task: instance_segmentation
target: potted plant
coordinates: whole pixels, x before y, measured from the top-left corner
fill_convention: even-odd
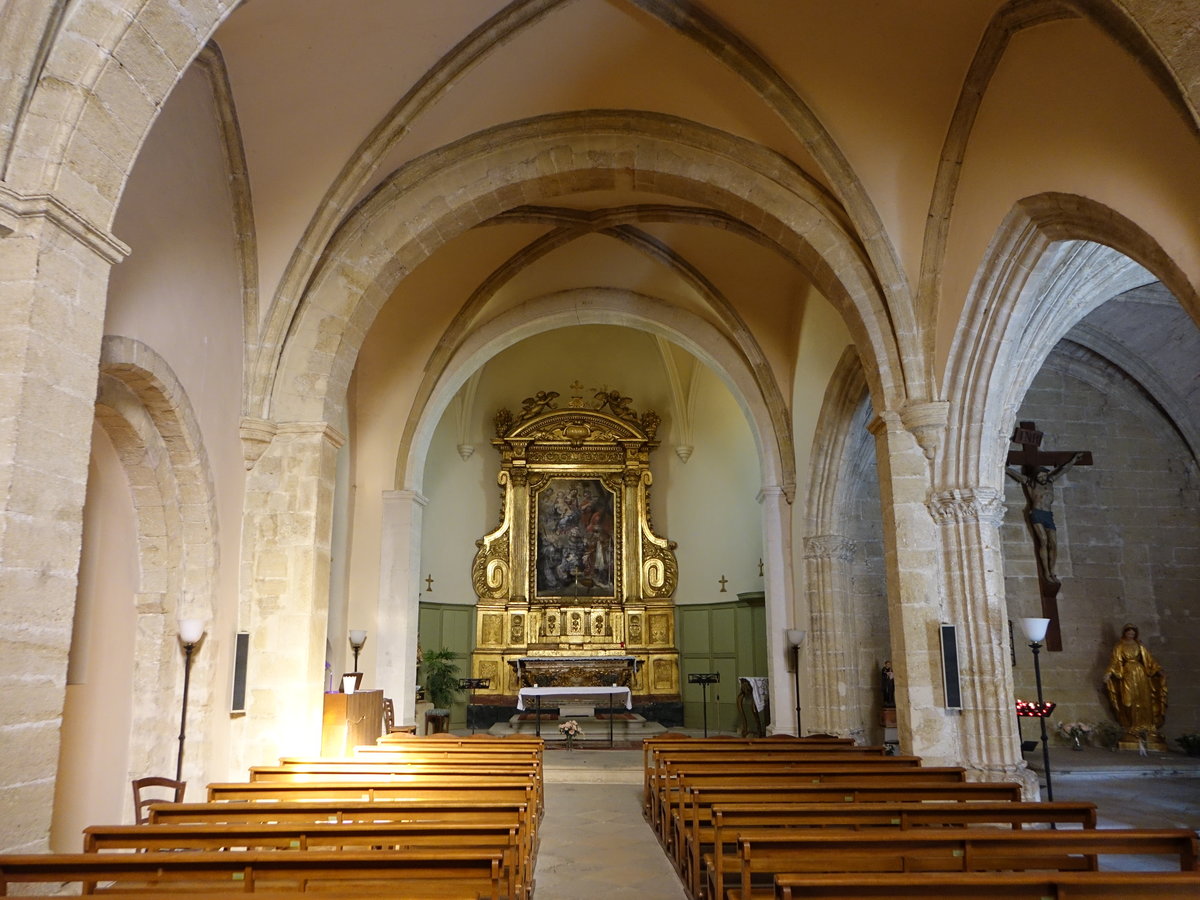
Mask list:
[[[427,723],[427,731],[434,733],[448,732],[449,728],[450,708],[456,694],[460,692],[459,683],[459,668],[453,651],[444,647],[436,650],[424,651],[422,665],[425,690],[434,707],[426,713]]]
[[[1181,735],[1177,738],[1177,742],[1188,756],[1200,756],[1200,732],[1189,732]]]

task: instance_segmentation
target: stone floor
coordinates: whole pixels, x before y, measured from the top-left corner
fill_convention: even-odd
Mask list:
[[[548,747],[545,758],[546,808],[535,875],[535,895],[543,900],[686,900],[688,895],[641,813],[642,759],[641,750],[566,750]],[[1051,777],[1055,800],[1086,800],[1098,804],[1101,827],[1185,827],[1200,831],[1200,760],[1175,753],[1152,753],[1146,757],[1087,748],[1079,752],[1057,747],[1051,749]],[[1042,773],[1042,754],[1038,752],[1025,755],[1032,768]],[[1136,861],[1121,868],[1145,868],[1153,863]]]

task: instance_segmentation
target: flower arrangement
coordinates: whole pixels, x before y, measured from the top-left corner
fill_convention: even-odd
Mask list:
[[[1059,722],[1056,729],[1062,734],[1072,740],[1075,749],[1081,749],[1080,742],[1088,738],[1093,731],[1093,726],[1087,723],[1081,722]]]
[[[581,730],[577,721],[573,720],[569,720],[558,724],[558,731],[566,737],[567,745],[568,750],[573,749],[573,740],[579,734]]]

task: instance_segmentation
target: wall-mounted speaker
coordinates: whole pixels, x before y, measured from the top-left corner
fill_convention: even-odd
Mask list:
[[[235,638],[234,671],[232,691],[231,708],[231,713],[245,713],[245,705],[249,640],[250,636],[249,632],[236,632]]]
[[[949,709],[962,709],[962,704],[956,626],[942,622],[940,626],[940,634],[945,707]]]

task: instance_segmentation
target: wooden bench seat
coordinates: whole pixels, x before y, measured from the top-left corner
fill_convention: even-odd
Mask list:
[[[522,844],[517,823],[490,825],[474,822],[440,822],[237,824],[199,825],[90,826],[84,830],[84,853],[126,850],[153,852],[176,851],[245,851],[278,850],[282,851],[351,850],[358,851],[405,850],[419,847],[471,849],[486,848],[500,849],[504,853],[503,872],[504,893],[511,898],[525,895],[533,863]]]
[[[359,891],[359,896],[440,897],[443,887],[464,889],[492,900],[505,900],[502,877],[503,853],[496,849],[419,848],[413,850],[357,852],[340,851],[207,853],[203,852],[149,853],[0,854],[0,895],[7,895],[9,886],[20,883],[81,883],[84,893],[159,895],[204,890],[214,891],[235,883],[247,894],[258,890],[310,892],[332,890]]]
[[[931,896],[943,900],[1169,900],[1200,896],[1200,873],[1192,872],[1000,872],[887,874],[781,874],[776,877],[774,897],[778,900],[903,900],[928,900]]]
[[[778,874],[832,872],[966,872],[980,870],[1097,870],[1099,855],[1162,856],[1161,869],[1193,872],[1197,867],[1197,835],[1188,829],[1092,829],[1049,831],[920,828],[894,831],[875,830],[854,832],[828,829],[745,829],[737,835],[740,888],[709,884],[708,896],[746,899],[774,896],[774,878]],[[759,894],[751,889],[766,882]]]
[[[531,826],[531,807],[527,800],[442,799],[438,800],[315,801],[293,800],[283,803],[268,803],[253,801],[233,801],[213,803],[165,803],[152,805],[149,810],[150,824],[193,827],[198,825],[219,826],[278,824],[304,825],[309,823],[342,824],[360,823],[379,824],[399,823],[491,826],[516,829],[519,853],[519,880],[530,885],[537,852],[537,832]]]
[[[790,762],[774,765],[768,763],[718,766],[693,765],[676,768],[668,766],[667,775],[652,794],[650,822],[665,844],[674,839],[671,831],[672,817],[684,803],[687,789],[706,785],[728,787],[754,784],[784,788],[803,784],[822,785],[868,782],[879,784],[913,785],[939,783],[965,783],[965,770],[960,767],[922,767],[885,764],[882,758],[876,761],[807,767],[802,764]]]
[[[1095,829],[1097,822],[1096,806],[1090,803],[1004,801],[1000,802],[929,803],[915,802],[839,804],[753,803],[714,804],[711,809],[711,823],[685,835],[681,874],[695,895],[706,894],[708,883],[723,884],[726,872],[739,869],[736,839],[739,832],[748,829],[840,828],[857,830],[867,828],[903,829],[927,827],[991,827],[1015,829],[1032,826],[1066,825]]]
[[[477,821],[487,824],[521,824],[528,812],[528,802],[524,800],[447,799],[434,800],[370,801],[292,800],[284,804],[249,801],[233,801],[213,803],[162,803],[152,805],[149,810],[150,824],[231,824],[328,822],[457,821]]]
[[[736,779],[731,783],[721,784],[685,785],[684,808],[675,811],[670,825],[672,840],[663,844],[670,851],[683,847],[699,833],[699,828],[711,825],[711,809],[718,804],[741,803],[825,804],[878,803],[946,803],[1020,801],[1022,794],[1021,784],[1013,782],[970,782],[896,785],[869,781],[831,785],[796,784],[790,785],[748,783]]]
[[[715,761],[733,756],[751,757],[762,761],[790,756],[804,756],[850,754],[854,756],[874,757],[888,755],[888,748],[883,745],[856,745],[851,740],[814,742],[795,740],[753,739],[726,741],[716,741],[701,739],[669,742],[659,745],[646,738],[643,749],[644,785],[644,803],[648,804],[651,780],[657,775],[666,761],[708,760]]]

